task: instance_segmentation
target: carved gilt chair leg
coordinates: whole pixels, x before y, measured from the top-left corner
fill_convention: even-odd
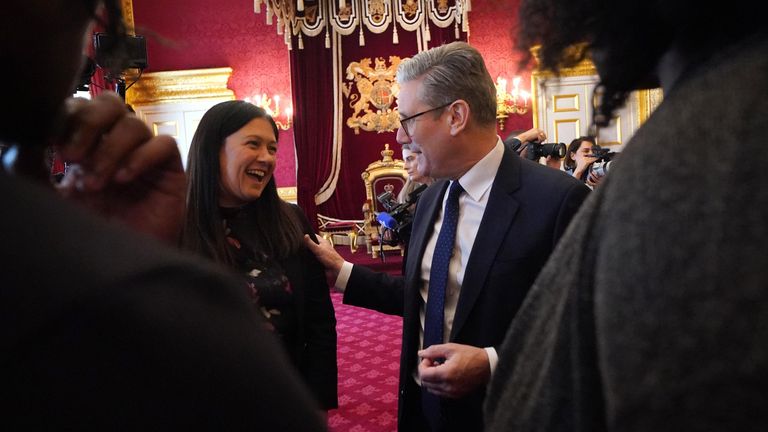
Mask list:
[[[321,232],[321,237],[328,241],[331,245],[332,247],[335,246],[334,243],[332,234],[327,232]]]
[[[347,233],[350,243],[350,247],[351,253],[356,253],[357,249],[357,235],[356,230],[354,230]]]

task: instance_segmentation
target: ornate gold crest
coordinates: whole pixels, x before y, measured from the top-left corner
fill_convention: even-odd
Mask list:
[[[395,74],[401,59],[396,56],[389,56],[390,67],[387,67],[384,59],[379,57],[375,59],[375,66],[371,68],[371,58],[364,58],[357,62],[350,63],[346,70],[346,80],[354,80],[354,83],[342,84],[344,96],[350,100],[349,105],[354,111],[352,115],[346,122],[347,126],[355,130],[355,134],[359,134],[359,129],[380,133],[394,130],[399,127],[399,117],[397,111],[391,108],[399,93],[399,86],[395,81]],[[358,93],[352,93],[353,87],[357,88]]]

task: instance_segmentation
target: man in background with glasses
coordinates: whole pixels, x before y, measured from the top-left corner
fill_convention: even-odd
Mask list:
[[[465,43],[457,42],[425,51],[400,64],[397,77],[401,89],[398,102],[401,124],[396,139],[417,155],[419,174],[440,179],[422,194],[415,215],[404,276],[400,278],[370,271],[362,266],[328,266],[338,274],[337,286],[346,289],[343,302],[403,316],[403,343],[401,352],[398,420],[400,431],[482,431],[481,408],[487,384],[498,360],[496,352],[529,287],[589,190],[570,176],[523,159],[504,147],[496,132],[495,86],[478,51]],[[321,246],[314,249],[323,262]]]

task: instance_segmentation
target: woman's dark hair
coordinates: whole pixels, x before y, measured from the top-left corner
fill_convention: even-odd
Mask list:
[[[572,153],[576,153],[582,145],[582,142],[589,142],[594,146],[596,142],[594,138],[590,136],[583,136],[575,139],[569,144],[567,150],[565,158],[563,163],[566,170],[574,170],[576,167],[576,163],[572,156]]]
[[[187,162],[188,184],[185,217],[181,241],[182,247],[230,266],[234,265],[233,257],[224,234],[224,220],[219,205],[221,187],[220,152],[226,138],[236,132],[254,119],[263,118],[270,122],[277,141],[278,129],[273,119],[261,108],[244,101],[228,101],[217,104],[206,112],[202,118],[192,140]],[[290,205],[279,198],[274,176],[265,187],[259,199],[248,205],[254,209],[254,230],[265,253],[276,258],[283,258],[297,251],[302,245],[303,230],[301,222]]]

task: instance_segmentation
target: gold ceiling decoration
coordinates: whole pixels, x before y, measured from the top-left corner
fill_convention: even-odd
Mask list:
[[[364,58],[357,62],[350,63],[346,70],[346,79],[354,82],[342,84],[342,91],[345,97],[349,99],[349,105],[354,111],[351,117],[347,119],[346,124],[358,134],[360,129],[379,133],[393,131],[399,127],[399,116],[397,110],[391,108],[399,93],[399,86],[395,80],[396,71],[401,61],[400,57],[390,55],[389,60],[390,65],[386,66],[386,62],[382,57],[375,58],[373,68],[370,58]],[[353,93],[353,88],[357,88],[357,93]]]
[[[460,32],[469,33],[468,14],[471,9],[471,0],[254,0],[254,12],[258,14],[262,13],[262,2],[265,6],[266,21],[268,25],[276,25],[277,33],[283,36],[288,49],[293,48],[292,35],[297,37],[299,49],[303,49],[303,38],[324,35],[326,48],[330,48],[331,33],[346,36],[357,33],[360,47],[365,45],[363,26],[376,35],[391,30],[393,45],[398,43],[398,29],[408,31],[420,31],[425,42],[430,41],[429,22],[440,28],[454,27],[456,40],[460,38]]]

